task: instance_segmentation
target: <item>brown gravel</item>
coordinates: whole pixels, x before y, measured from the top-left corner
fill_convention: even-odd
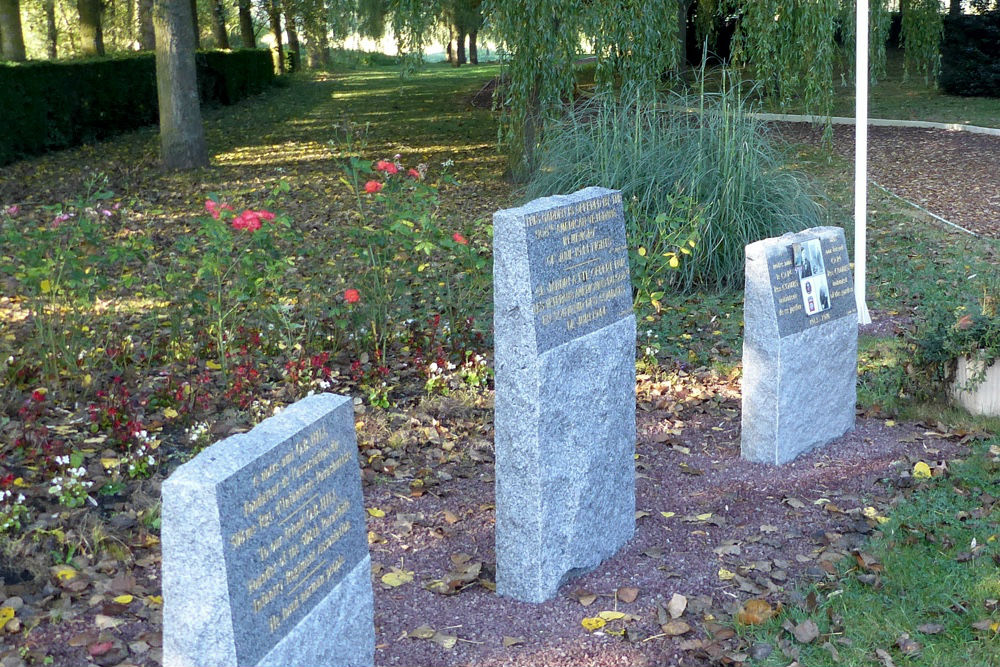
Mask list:
[[[1000,170],[1000,137],[967,132],[917,128],[869,127],[869,178],[897,195],[917,204],[953,223],[986,237],[1000,238],[1000,186],[996,177]],[[819,144],[824,128],[802,123],[778,123],[779,131],[788,141]],[[853,160],[855,133],[853,126],[838,125],[833,127],[833,148],[840,155]]]
[[[933,461],[964,453],[966,448],[922,426],[859,418],[856,429],[830,445],[781,467],[748,463],[739,459],[738,395],[733,385],[701,400],[698,393],[672,392],[640,403],[637,472],[637,509],[646,513],[637,523],[637,534],[616,556],[562,588],[555,599],[536,605],[503,598],[477,584],[450,597],[430,592],[420,585],[444,577],[451,568],[451,555],[465,553],[488,568],[496,560],[493,548],[493,480],[491,466],[482,466],[477,475],[449,480],[416,499],[405,485],[367,487],[366,502],[387,512],[384,518],[370,519],[368,527],[386,541],[371,545],[373,563],[386,569],[395,566],[414,572],[414,582],[387,589],[375,578],[376,665],[644,665],[702,664],[707,657],[680,641],[705,636],[702,626],[704,612],[724,620],[740,601],[755,597],[789,600],[788,591],[813,578],[826,578],[819,553],[842,554],[862,545],[871,529],[859,510],[871,505],[883,512],[896,492],[879,480],[896,479],[918,459]],[[682,616],[695,630],[675,639],[661,636],[656,607],[665,605],[678,592],[703,609]],[[603,632],[588,634],[580,621],[603,610],[620,610],[639,618],[627,624],[628,640]],[[427,639],[409,638],[406,633],[424,625],[459,638],[450,651]],[[616,602],[614,591],[623,586],[638,588],[639,596],[633,603]],[[581,590],[599,596],[586,608],[572,594]],[[736,580],[720,580],[720,567],[738,574]],[[523,643],[504,648],[504,637],[521,638]],[[728,545],[734,553],[720,556],[714,549]],[[694,519],[711,512],[708,522]]]

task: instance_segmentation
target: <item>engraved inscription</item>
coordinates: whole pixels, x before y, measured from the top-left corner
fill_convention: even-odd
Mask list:
[[[825,266],[824,274],[819,281],[799,278],[803,263],[796,264],[792,246],[777,248],[768,256],[770,279],[780,338],[835,319],[856,313],[856,308],[850,264],[846,245],[843,241],[820,238],[822,257],[813,258],[813,264]],[[812,304],[813,313],[808,312],[810,296],[816,297]],[[816,295],[812,295],[812,287],[817,287]]]
[[[345,496],[343,482],[356,453],[332,436],[321,422],[276,447],[262,459],[221,483],[226,487],[219,495],[239,499],[231,508],[220,500],[230,591],[235,622],[251,639],[245,656],[251,663],[290,630],[363,555],[363,522],[358,521],[360,503]]]
[[[533,310],[540,351],[595,330],[630,314],[632,297],[620,194],[614,193],[525,216],[525,222],[531,263]]]

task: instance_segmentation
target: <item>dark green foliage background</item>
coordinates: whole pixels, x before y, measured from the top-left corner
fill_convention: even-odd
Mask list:
[[[941,48],[942,61],[939,82],[945,92],[953,95],[972,96],[1000,97],[1000,11],[994,11],[980,16],[969,16],[947,17],[944,24],[944,38]]]
[[[21,158],[109,137],[119,133],[158,122],[158,111],[154,55],[146,53],[121,57],[55,62],[0,63],[0,88],[7,93],[0,97],[0,166]],[[248,50],[234,51],[199,51],[196,57],[200,96],[203,104],[232,104],[250,95],[263,91],[274,79],[271,55],[267,50]]]

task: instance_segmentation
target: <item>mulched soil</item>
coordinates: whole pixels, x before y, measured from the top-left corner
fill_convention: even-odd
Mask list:
[[[855,431],[782,467],[747,463],[739,457],[739,378],[722,378],[704,369],[679,376],[639,378],[637,464],[637,528],[634,538],[601,566],[564,586],[555,598],[543,604],[523,603],[492,593],[494,555],[493,520],[492,411],[488,394],[473,403],[437,398],[403,412],[360,411],[360,447],[368,457],[394,428],[413,428],[407,464],[378,457],[377,469],[365,468],[365,504],[386,514],[370,518],[378,665],[708,665],[728,656],[740,661],[748,651],[728,627],[740,602],[754,597],[794,605],[799,585],[834,577],[834,562],[863,547],[875,524],[860,513],[869,506],[884,515],[898,498],[916,459],[936,466],[967,453],[968,434],[951,433],[939,425],[897,424],[860,415]],[[0,598],[18,595],[42,622],[27,635],[7,635],[14,645],[0,651],[3,667],[31,664],[18,654],[22,646],[38,659],[49,654],[57,665],[160,665],[161,609],[148,598],[159,594],[159,548],[152,536],[132,543],[135,563],[104,561],[83,568],[80,580],[61,581],[50,575],[0,588]],[[665,609],[674,593],[687,597],[688,607],[680,619],[692,628],[677,637],[665,636],[660,625],[670,618]],[[611,609],[630,615],[590,634],[581,620]],[[380,579],[394,568],[413,573],[413,580],[393,588]],[[876,315],[876,326],[894,332],[901,324]],[[121,593],[136,597],[128,604],[113,602]],[[475,576],[458,581],[472,566]],[[17,565],[5,562],[8,573]]]
[[[968,132],[917,128],[869,127],[869,178],[898,196],[917,204],[953,223],[985,237],[1000,238],[1000,187],[995,176],[1000,172],[1000,137]],[[775,123],[787,141],[818,144],[822,141],[823,127],[803,123]],[[853,160],[855,148],[855,131],[853,126],[838,125],[833,127],[833,148],[839,155]]]

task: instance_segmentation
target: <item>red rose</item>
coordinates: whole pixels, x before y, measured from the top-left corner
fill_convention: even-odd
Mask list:
[[[358,290],[353,288],[350,288],[344,291],[344,296],[346,303],[357,303],[360,299],[360,294]]]
[[[455,232],[452,237],[455,242],[461,245],[467,245],[468,241],[461,233]]]
[[[365,183],[364,188],[365,192],[369,194],[373,194],[379,192],[383,188],[383,184],[380,181],[371,180]]]

